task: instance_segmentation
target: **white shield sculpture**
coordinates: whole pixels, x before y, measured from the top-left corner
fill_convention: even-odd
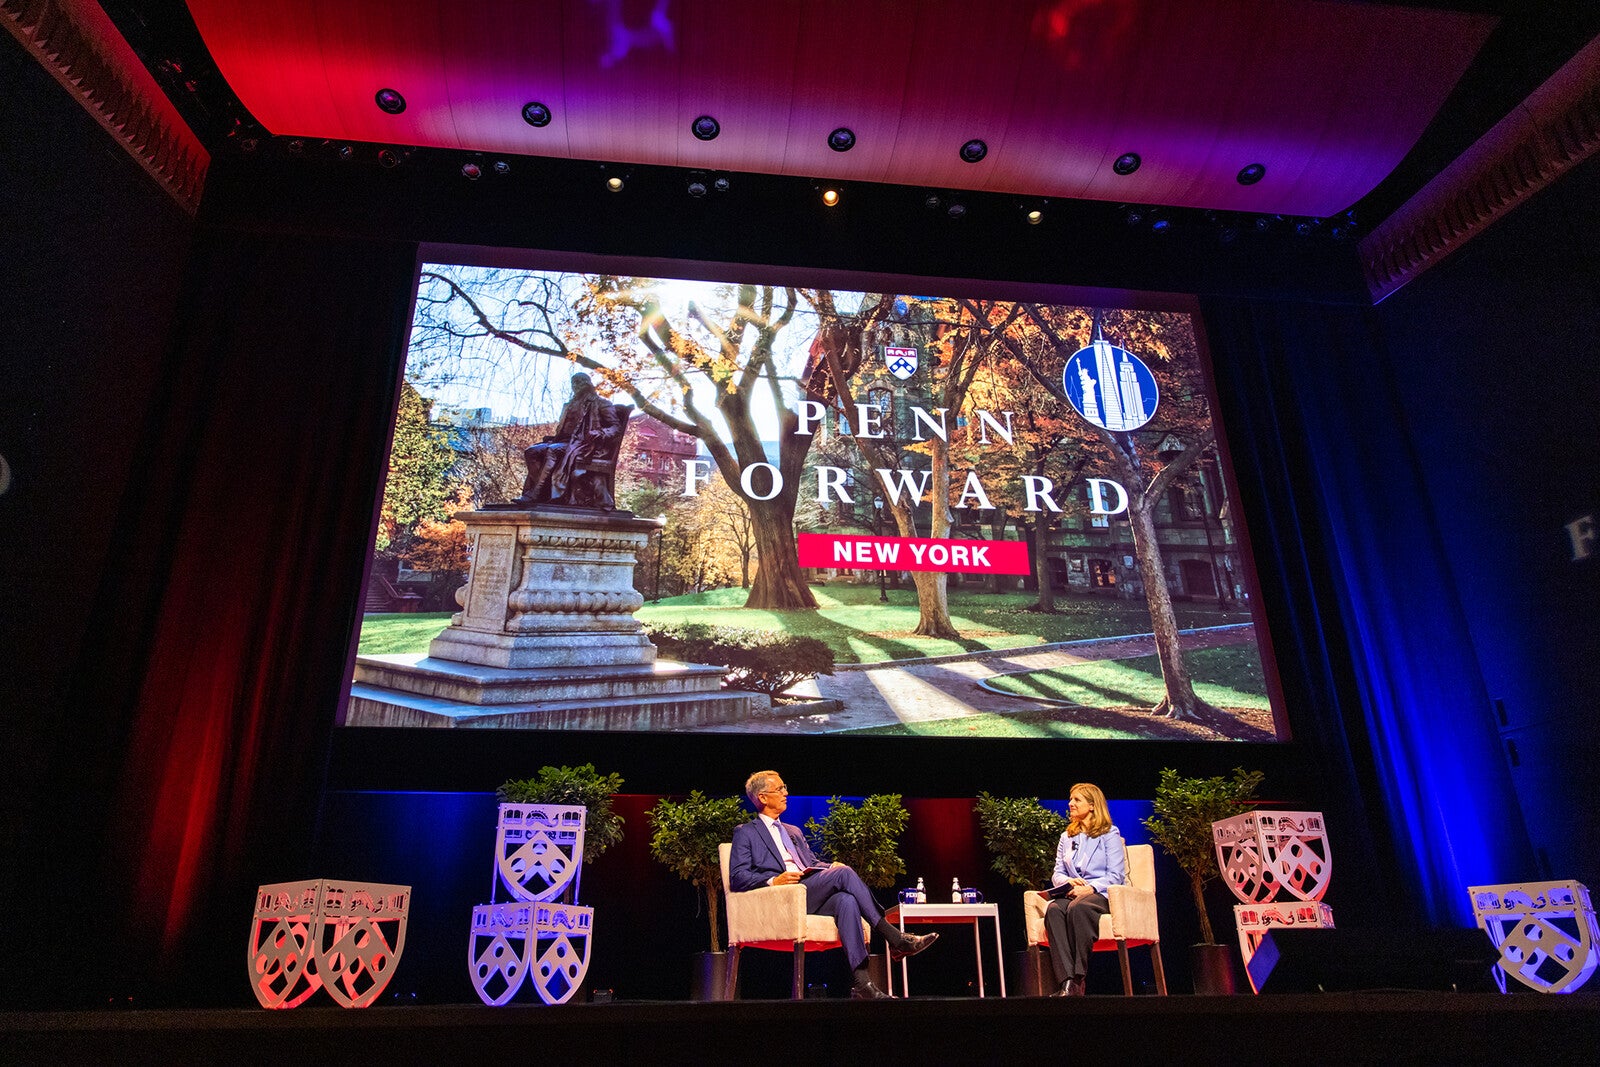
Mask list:
[[[326,880],[322,888],[322,906],[312,931],[318,973],[329,996],[346,1008],[363,1008],[373,1003],[387,985],[404,948],[410,893],[408,886]]]
[[[319,879],[259,886],[248,953],[252,989],[261,1006],[271,1009],[293,1009],[322,987],[345,1008],[368,1007],[386,987],[403,950],[411,887]]]
[[[321,980],[315,968],[311,932],[318,905],[321,880],[312,880],[259,886],[247,956],[252,990],[263,1008],[286,1009],[296,1007],[320,988]]]
[[[516,901],[548,901],[561,898],[570,887],[575,900],[581,872],[586,809],[580,806],[501,804],[496,835],[496,857],[498,880]]]
[[[1326,893],[1332,874],[1331,851],[1321,813],[1256,811],[1213,823],[1213,835],[1220,869],[1236,897],[1247,905],[1273,899],[1280,887],[1302,901],[1318,901]]]
[[[1284,903],[1234,905],[1242,959],[1254,992],[1258,993],[1277,961],[1277,956],[1257,958],[1257,951],[1266,935],[1276,929],[1297,928],[1334,928],[1333,912],[1322,902]]]
[[[886,369],[898,380],[908,380],[916,373],[919,363],[919,348],[907,346],[886,346],[883,351]]]
[[[1508,975],[1532,989],[1547,993],[1572,993],[1582,986],[1594,971],[1597,961],[1595,948],[1600,936],[1587,888],[1574,880],[1468,887],[1478,927],[1485,930],[1501,955],[1494,969],[1498,987],[1505,993]]]
[[[593,908],[555,903],[517,903],[474,907],[469,949],[469,973],[482,1002],[495,1007],[510,1002],[530,973],[540,999],[550,1006],[567,1002],[578,989],[588,968]]]

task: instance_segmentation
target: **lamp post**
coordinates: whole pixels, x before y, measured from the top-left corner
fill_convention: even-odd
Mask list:
[[[659,603],[660,581],[662,557],[664,553],[664,540],[666,529],[665,525],[667,516],[664,514],[658,517],[663,526],[657,531],[656,546],[655,571],[654,577],[652,603]]]
[[[874,532],[877,537],[882,537],[882,516],[884,501],[882,497],[875,497],[873,501],[874,513]],[[878,572],[878,581],[880,602],[887,603],[888,601],[885,582],[886,576],[884,569],[880,568]]]

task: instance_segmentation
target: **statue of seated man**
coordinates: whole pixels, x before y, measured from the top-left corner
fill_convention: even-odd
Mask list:
[[[515,503],[545,503],[578,504],[574,497],[575,480],[586,473],[585,465],[589,460],[607,456],[622,431],[614,406],[598,394],[589,375],[579,372],[572,375],[572,397],[563,408],[555,432],[524,451],[527,474],[522,494]],[[595,488],[600,498],[593,505],[609,510],[615,506],[601,479],[597,479]]]

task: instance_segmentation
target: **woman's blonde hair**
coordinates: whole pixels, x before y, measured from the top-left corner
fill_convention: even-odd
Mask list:
[[[1098,837],[1109,831],[1112,827],[1105,796],[1099,787],[1090,783],[1079,783],[1072,786],[1068,796],[1080,793],[1089,805],[1089,812],[1079,821],[1070,821],[1066,832],[1073,835],[1084,833],[1091,837]]]

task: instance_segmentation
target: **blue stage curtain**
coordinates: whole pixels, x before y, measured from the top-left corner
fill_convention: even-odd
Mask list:
[[[197,237],[170,357],[140,442],[101,599],[108,633],[83,666],[84,686],[105,700],[103,743],[126,748],[110,814],[111,857],[101,890],[127,910],[101,917],[125,934],[104,980],[195,1003],[214,998],[237,1002],[246,989],[243,953],[216,951],[219,942],[244,944],[255,884],[316,876],[307,864],[374,513],[409,315],[416,256],[414,244],[205,227]]]
[[[1399,395],[1381,342],[1368,308],[1210,299],[1202,307],[1241,493],[1250,505],[1255,555],[1275,618],[1274,636],[1286,690],[1306,701],[1293,718],[1298,742],[1312,746],[1330,771],[1326,787],[1346,787],[1366,796],[1331,797],[1328,806],[1335,859],[1334,894],[1403,899],[1434,924],[1470,924],[1469,885],[1529,878],[1535,873],[1527,833],[1499,742],[1488,698],[1407,430],[1407,407],[1426,399]],[[1397,866],[1401,885],[1340,861],[1340,810],[1351,816],[1363,805],[1380,855]]]

